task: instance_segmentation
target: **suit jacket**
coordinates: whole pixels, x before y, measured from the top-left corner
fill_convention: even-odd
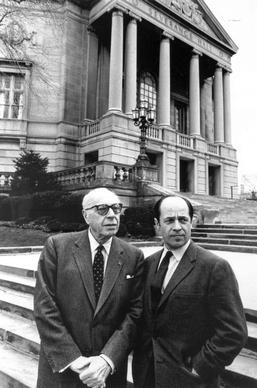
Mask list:
[[[68,369],[61,373],[58,372],[78,357],[105,354],[113,361],[117,372],[107,378],[107,387],[116,388],[126,387],[126,379],[127,357],[132,347],[136,332],[136,325],[141,315],[142,309],[142,289],[143,255],[140,250],[125,242],[115,237],[113,238],[106,269],[101,293],[97,306],[95,301],[93,279],[91,251],[87,231],[77,233],[63,234],[49,238],[43,250],[39,260],[34,302],[35,319],[41,339],[41,346],[38,375],[38,388],[75,388],[84,387],[77,374]]]
[[[142,328],[134,354],[133,363],[133,373],[135,388],[151,388],[150,382],[146,383],[148,375],[153,370],[155,377],[155,388],[188,388],[199,387],[214,388],[219,387],[219,374],[223,371],[225,366],[230,364],[243,346],[247,338],[247,329],[241,300],[239,295],[237,281],[229,264],[221,258],[191,242],[166,288],[162,296],[155,315],[152,314],[151,303],[151,281],[155,274],[162,251],[155,253],[146,260],[146,279],[144,299],[144,310],[141,324]],[[197,371],[199,377],[190,372],[193,368]]]

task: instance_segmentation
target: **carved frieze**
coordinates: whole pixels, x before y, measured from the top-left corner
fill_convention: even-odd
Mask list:
[[[157,0],[155,1],[163,5],[167,8],[195,24],[199,27],[207,31],[209,31],[209,30],[208,26],[204,20],[203,15],[203,14],[199,9],[199,8],[198,4],[197,4],[191,0]]]

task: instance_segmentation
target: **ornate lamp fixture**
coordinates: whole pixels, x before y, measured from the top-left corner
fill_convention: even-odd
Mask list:
[[[140,143],[140,153],[138,157],[138,160],[144,160],[149,161],[149,159],[146,153],[146,132],[149,127],[151,127],[155,119],[155,110],[150,107],[149,109],[149,106],[148,101],[144,100],[143,99],[140,103],[139,107],[136,107],[132,112],[134,123],[135,126],[139,126],[140,130],[141,130]]]

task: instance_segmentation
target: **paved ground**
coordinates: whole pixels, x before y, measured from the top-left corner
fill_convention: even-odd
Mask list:
[[[257,310],[257,288],[256,284],[257,280],[257,254],[219,251],[212,251],[215,253],[229,261],[235,273],[238,280],[242,300],[245,308]],[[34,270],[36,270],[40,252],[37,253],[9,254],[0,255],[0,264],[4,264],[10,266],[17,266]],[[146,247],[141,247],[146,257],[152,253],[160,249],[160,247]]]

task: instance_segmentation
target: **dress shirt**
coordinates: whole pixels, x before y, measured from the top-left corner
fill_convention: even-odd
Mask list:
[[[92,264],[93,266],[93,261],[99,245],[102,245],[103,247],[102,252],[104,259],[104,275],[106,269],[108,258],[111,246],[112,241],[112,237],[103,244],[98,244],[100,243],[96,241],[91,232],[89,227],[88,234],[90,244],[91,256],[92,260]]]
[[[176,269],[179,263],[188,247],[190,243],[190,239],[185,245],[180,248],[172,250],[170,250],[172,252],[172,256],[169,263],[168,269],[163,282],[161,293],[163,293]],[[159,264],[158,265],[158,269],[160,265],[167,252],[169,249],[165,246],[164,245],[164,250],[163,250]]]

